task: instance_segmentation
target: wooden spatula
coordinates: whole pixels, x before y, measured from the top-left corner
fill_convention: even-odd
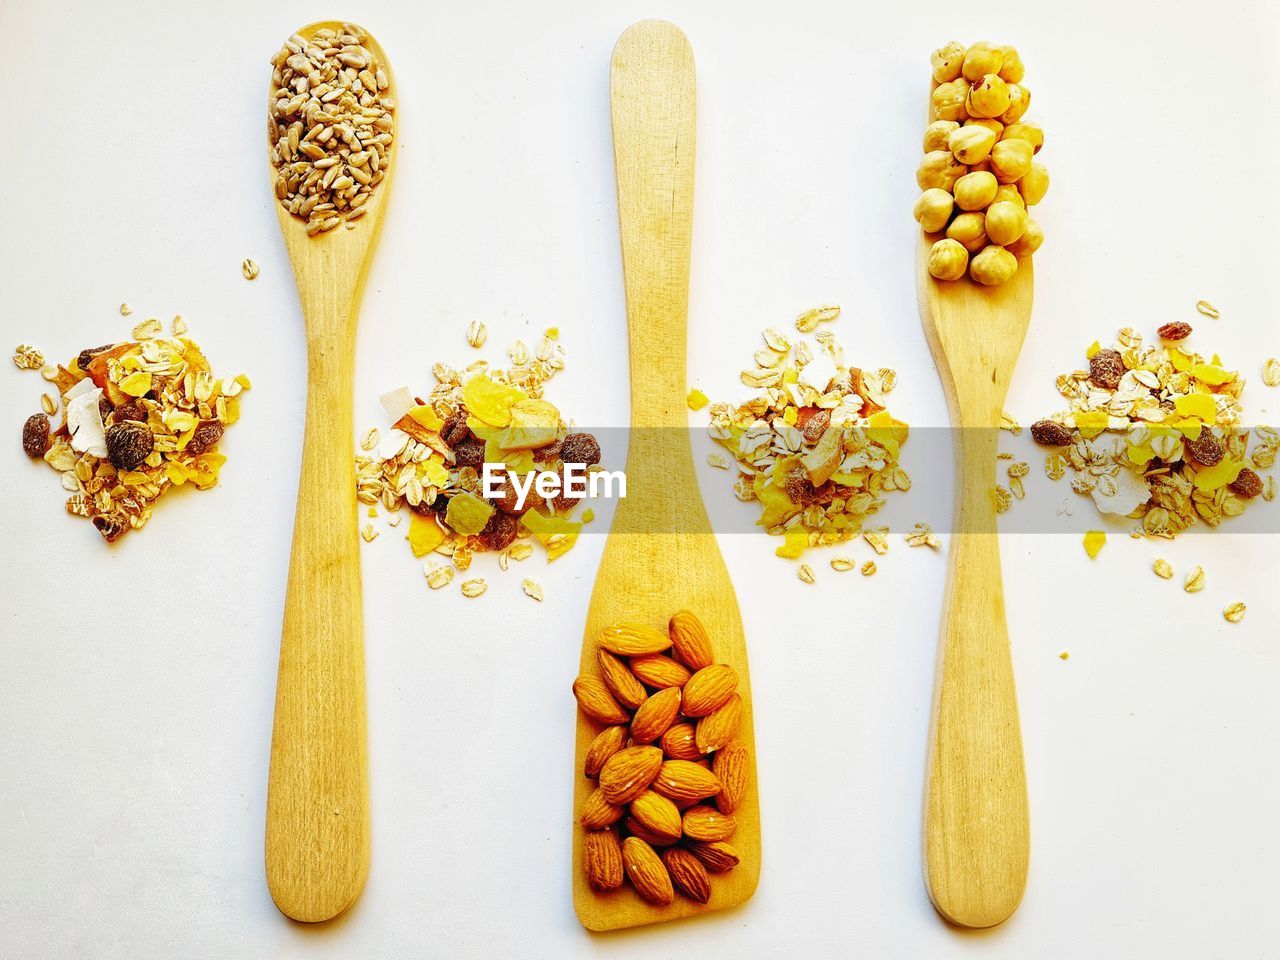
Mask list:
[[[940,914],[955,925],[984,928],[1001,923],[1017,908],[1025,888],[1029,851],[1028,809],[1021,739],[1004,604],[994,502],[999,427],[1006,394],[1032,312],[1033,274],[1030,257],[1020,260],[1016,276],[999,287],[984,287],[966,278],[949,282],[936,281],[927,271],[927,258],[933,239],[923,235],[918,251],[919,301],[924,328],[946,393],[956,442],[956,511],[945,594],[924,807],[924,861],[929,896]]]
[[[280,911],[299,921],[325,921],[346,909],[359,896],[368,872],[370,842],[360,561],[353,452],[353,379],[356,321],[362,290],[386,208],[394,161],[352,229],[338,228],[311,238],[304,222],[277,204],[280,225],[299,289],[308,347],[307,403],[298,499],[283,622],[268,789],[265,858],[269,890]],[[365,42],[391,77],[390,62],[371,35]],[[342,32],[341,22],[319,22],[298,31],[307,38],[323,27]]]
[[[742,860],[732,872],[712,875],[712,896],[706,906],[678,896],[670,906],[655,906],[642,900],[629,886],[601,895],[588,887],[582,869],[583,832],[575,817],[594,784],[580,774],[588,745],[600,728],[578,716],[573,875],[574,908],[585,927],[599,931],[642,925],[733,906],[750,898],[757,884],[760,865],[760,825],[756,792],[749,678],[743,629],[735,595],[700,496],[689,439],[686,399],[686,334],[695,141],[695,89],[692,51],[683,33],[670,23],[645,20],[624,32],[612,54],[611,91],[619,215],[629,335],[631,378],[631,437],[626,469],[628,495],[620,502],[597,576],[586,622],[581,672],[596,675],[595,641],[603,626],[630,621],[664,628],[671,614],[685,607],[699,616],[709,632],[716,659],[737,669],[744,710],[740,735],[752,758],[746,795],[735,814],[739,825],[732,841]]]

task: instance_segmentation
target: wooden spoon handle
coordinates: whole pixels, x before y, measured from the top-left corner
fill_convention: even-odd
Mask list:
[[[308,394],[299,491],[283,623],[267,801],[266,872],[272,896],[282,913],[301,921],[325,921],[346,909],[358,897],[368,873],[369,827],[360,561],[353,447],[354,292],[336,280],[300,290],[308,332]]]
[[[928,767],[925,818],[925,861],[928,892],[936,908],[949,921],[967,927],[988,927],[1001,923],[1017,908],[1025,888],[1029,854],[1029,823],[1023,756],[1005,612],[993,501],[998,430],[986,427],[961,429],[957,444],[957,532],[951,545]]]

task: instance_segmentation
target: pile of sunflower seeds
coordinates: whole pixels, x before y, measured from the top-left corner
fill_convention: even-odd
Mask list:
[[[273,58],[272,95],[268,129],[272,160],[277,172],[274,192],[288,212],[307,221],[307,231],[312,237],[346,222],[350,228],[365,211],[365,205],[389,169],[393,141],[395,100],[389,95],[389,77],[375,55],[364,45],[367,36],[359,28],[344,23],[341,33],[320,28],[311,39],[293,34]]]

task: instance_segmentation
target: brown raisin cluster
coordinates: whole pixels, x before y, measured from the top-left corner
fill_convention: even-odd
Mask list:
[[[1161,339],[1169,341],[1178,341],[1186,339],[1193,332],[1193,328],[1188,324],[1184,322],[1171,322],[1162,325],[1157,328],[1157,334]]]
[[[24,452],[29,458],[38,459],[43,457],[48,448],[50,433],[50,425],[49,420],[43,413],[37,413],[29,417],[24,423],[22,431],[22,447]]]
[[[1105,348],[1098,351],[1089,359],[1090,373],[1089,381],[1095,386],[1101,389],[1113,390],[1117,389],[1126,370],[1122,356],[1119,352],[1112,349]]]
[[[1064,425],[1051,420],[1046,419],[1037,421],[1031,425],[1030,430],[1033,440],[1041,445],[1056,447],[1067,446],[1073,443],[1073,431]]]

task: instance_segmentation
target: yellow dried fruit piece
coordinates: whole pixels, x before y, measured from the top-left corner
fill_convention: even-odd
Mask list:
[[[791,501],[785,490],[774,483],[765,483],[763,475],[757,475],[755,485],[756,495],[763,509],[757,524],[767,529],[784,522],[799,512],[801,508]]]
[[[123,393],[133,397],[142,397],[151,389],[152,375],[148,372],[140,371],[131,374],[121,380],[118,386]]]
[[[1235,379],[1235,373],[1224,369],[1215,363],[1208,364],[1198,363],[1191,367],[1190,373],[1194,378],[1202,383],[1213,386],[1218,386]]]
[[[407,537],[414,557],[421,557],[435,550],[444,540],[446,535],[444,531],[433,518],[423,517],[415,512],[410,514],[410,525]]]
[[[1096,530],[1089,530],[1085,535],[1083,539],[1083,545],[1086,552],[1091,559],[1096,559],[1107,539],[1105,531]]]
[[[709,403],[709,398],[701,389],[694,388],[689,391],[687,399],[687,404],[690,409],[695,411],[705,408]]]
[[[554,440],[560,421],[559,411],[551,402],[538,399],[524,399],[512,404],[509,409],[509,425],[496,442],[502,451],[531,449],[545,446]]]
[[[1104,410],[1093,410],[1091,411],[1080,411],[1075,414],[1075,423],[1081,434],[1086,439],[1092,439],[1106,429],[1108,421],[1108,413]]]
[[[530,510],[521,517],[523,525],[547,550],[549,560],[554,560],[569,550],[575,543],[583,525],[581,521],[572,521],[562,516],[548,516],[536,510]]]
[[[809,537],[807,531],[802,528],[794,528],[787,531],[784,536],[784,543],[775,549],[775,556],[793,559],[800,557],[805,549],[809,544]]]
[[[871,415],[868,419],[867,437],[887,448],[896,458],[899,452],[900,445],[907,440],[909,428],[907,423],[895,419],[885,409]]]
[[[431,406],[423,404],[412,408],[406,413],[409,417],[429,431],[438,432],[444,423]]]
[[[483,373],[474,377],[463,386],[463,400],[470,414],[475,418],[486,424],[496,427],[507,427],[511,422],[511,409],[513,405],[528,398],[524,392],[513,386],[494,382]]]
[[[1150,444],[1146,443],[1141,445],[1128,444],[1128,457],[1131,462],[1144,467],[1149,461],[1155,457],[1155,453]]]
[[[1196,417],[1210,424],[1214,423],[1216,419],[1216,404],[1211,394],[1198,392],[1174,397],[1173,402],[1176,411],[1181,415]]]
[[[1085,353],[1086,357],[1090,359],[1098,353],[1102,348],[1099,342],[1096,340],[1086,349]]]
[[[484,529],[494,511],[493,507],[485,501],[468,493],[459,493],[450,499],[445,516],[445,520],[449,527],[459,534],[470,536],[478,534]]]
[[[447,483],[450,473],[441,460],[434,455],[420,465],[423,475],[423,479],[430,484],[437,487],[442,487]]]
[[[1220,489],[1235,481],[1244,466],[1243,462],[1225,458],[1214,466],[1195,469],[1188,464],[1191,470],[1193,482],[1198,489],[1211,491]]]

